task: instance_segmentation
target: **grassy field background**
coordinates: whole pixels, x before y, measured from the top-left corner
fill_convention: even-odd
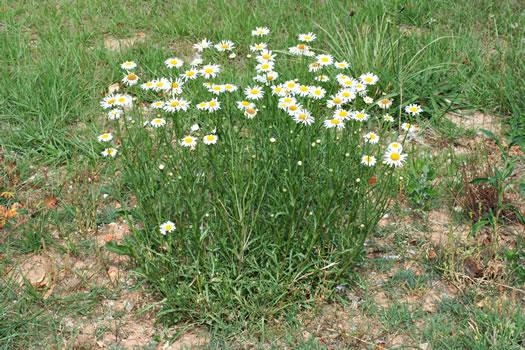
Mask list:
[[[467,213],[457,213],[456,182],[483,176],[466,170],[503,166],[496,144],[478,132],[480,128],[489,129],[509,146],[525,140],[524,74],[525,6],[521,1],[440,1],[376,0],[357,2],[332,0],[306,1],[100,1],[0,1],[0,188],[2,208],[18,207],[17,214],[0,229],[0,348],[150,348],[172,344],[172,348],[191,347],[203,341],[206,348],[335,348],[520,349],[525,337],[523,224],[505,221],[498,256],[489,255],[486,240],[491,228],[476,224]],[[295,44],[296,33],[316,32],[318,47],[349,62],[353,73],[374,72],[406,101],[421,104],[425,111],[414,121],[421,130],[417,159],[406,165],[404,176],[410,180],[368,244],[361,263],[347,277],[353,282],[329,300],[320,300],[312,307],[289,310],[286,317],[247,327],[241,320],[228,328],[197,324],[154,324],[162,301],[132,275],[133,265],[103,249],[107,234],[116,237],[127,232],[120,203],[115,199],[128,196],[127,189],[113,185],[93,141],[106,127],[99,103],[110,85],[121,80],[120,63],[132,59],[150,71],[171,54],[188,59],[193,56],[192,45],[205,37],[214,42],[227,39],[237,43],[235,67],[223,76],[245,87],[252,79],[247,73],[250,33],[257,26],[268,26],[273,47],[284,49]],[[508,198],[523,208],[523,152],[518,145],[507,149],[516,166],[511,179],[519,183],[508,188]],[[17,267],[38,272],[38,265],[46,272],[32,281],[17,279],[12,273]],[[470,261],[483,269],[483,278],[471,273]],[[457,232],[475,232],[467,237]]]

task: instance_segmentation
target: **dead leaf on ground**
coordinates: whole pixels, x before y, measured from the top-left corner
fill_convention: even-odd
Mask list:
[[[463,263],[465,271],[466,271],[467,275],[471,277],[472,278],[478,278],[483,276],[483,270],[479,268],[478,264],[472,259],[470,258],[466,258]]]

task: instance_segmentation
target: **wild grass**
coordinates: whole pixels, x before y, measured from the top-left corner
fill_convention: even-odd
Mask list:
[[[29,207],[20,209],[21,216],[11,223],[28,222],[13,230],[2,228],[0,254],[0,275],[9,270],[22,254],[42,253],[44,246],[77,256],[93,254],[90,232],[124,214],[121,208],[107,207],[100,197],[105,193],[128,202],[132,212],[134,203],[129,187],[101,182],[101,177],[112,170],[97,164],[100,151],[94,139],[108,129],[98,105],[110,83],[121,80],[120,62],[130,59],[143,63],[149,76],[160,61],[174,54],[186,58],[192,56],[191,44],[205,37],[213,41],[229,39],[237,43],[237,70],[229,72],[222,78],[246,84],[252,77],[242,74],[250,64],[245,57],[250,38],[247,34],[258,25],[270,27],[277,47],[291,47],[297,33],[312,31],[318,35],[319,50],[348,59],[352,75],[371,70],[381,77],[378,91],[384,91],[396,100],[400,111],[403,105],[414,102],[423,105],[423,114],[413,120],[424,130],[435,130],[449,146],[458,138],[475,136],[470,132],[453,127],[445,117],[446,112],[468,109],[479,109],[496,115],[499,120],[512,126],[512,138],[523,139],[524,105],[519,87],[525,85],[523,73],[524,5],[518,1],[433,1],[379,0],[351,3],[332,0],[319,2],[285,1],[181,1],[173,4],[160,1],[33,1],[19,2],[0,0],[0,148],[2,155],[16,158],[20,181],[14,181],[3,165],[1,191],[15,192],[15,199],[0,204],[10,206],[17,202]],[[427,327],[419,334],[409,323],[416,320],[401,307],[385,312],[383,320],[391,325],[401,321],[420,343],[430,342],[433,348],[486,348],[495,342],[506,348],[519,348],[524,326],[521,314],[498,309],[476,307],[472,300],[454,299],[440,307],[438,313],[422,317]],[[5,278],[0,278],[0,347],[12,348],[63,345],[62,339],[73,335],[61,332],[60,318],[76,313],[76,306],[86,314],[104,297],[104,293],[89,295],[90,303],[83,303],[80,296],[53,302],[52,307],[41,299],[43,291],[27,286],[15,286]],[[432,193],[432,181],[428,177],[412,182],[412,202],[431,210],[448,201],[444,192]],[[224,327],[227,331],[217,336],[217,349],[240,334],[250,341],[270,330],[266,320],[262,320],[252,335],[244,333],[245,324]],[[523,244],[507,248],[509,283],[518,283],[523,275]],[[305,348],[327,348],[326,344],[315,337],[305,342],[300,331],[290,328],[285,341],[273,344],[277,348],[284,343]],[[144,38],[118,50],[105,47],[104,41]],[[399,272],[394,281],[420,287],[421,281],[408,273]],[[425,165],[438,167],[440,160],[427,160],[405,170],[415,177]],[[453,163],[447,170],[437,169],[436,176],[453,182],[457,169]],[[45,200],[46,196],[57,199],[57,210],[35,208],[40,199]],[[353,273],[347,277],[346,284],[359,283]],[[51,174],[31,181],[30,176],[41,173]],[[381,261],[384,272],[394,263]],[[389,214],[409,215],[395,209]],[[47,195],[42,194],[38,186],[43,186]]]

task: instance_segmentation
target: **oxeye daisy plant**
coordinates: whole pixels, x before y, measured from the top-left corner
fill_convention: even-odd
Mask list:
[[[131,224],[132,233],[118,249],[112,242],[110,248],[130,255],[141,274],[163,299],[163,318],[211,322],[205,315],[211,314],[227,323],[229,316],[249,307],[252,298],[251,281],[264,278],[272,295],[261,293],[257,302],[272,309],[277,294],[284,303],[300,298],[298,290],[309,290],[308,295],[333,288],[348,275],[349,268],[358,261],[365,242],[383,216],[398,188],[398,172],[410,156],[403,144],[416,130],[405,118],[422,113],[419,105],[400,106],[399,127],[387,112],[397,101],[395,91],[382,91],[382,86],[392,86],[370,71],[356,72],[352,59],[324,51],[313,32],[306,32],[289,39],[293,42],[288,49],[272,42],[269,27],[251,27],[245,35],[253,41],[247,45],[220,38],[213,43],[206,39],[194,44],[193,61],[176,52],[167,53],[153,66],[135,73],[144,62],[128,61],[115,68],[125,76],[119,92],[102,97],[99,103],[105,126],[94,138],[93,146],[104,165],[114,167],[112,180],[130,191],[134,198],[134,208],[123,208]],[[227,58],[235,51],[253,54],[244,66]],[[230,296],[242,296],[232,304]]]

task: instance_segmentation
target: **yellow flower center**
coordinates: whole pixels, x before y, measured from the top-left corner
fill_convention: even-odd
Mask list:
[[[126,62],[125,64],[126,66],[130,66],[133,64],[130,62]]]
[[[231,85],[227,85],[226,84],[225,89],[231,90],[233,87]]]
[[[186,75],[188,76],[192,76],[196,73],[192,71],[189,71],[189,73],[188,71]]]
[[[315,90],[314,93],[316,95],[320,95],[321,93],[321,91],[319,90]]]
[[[286,103],[289,103],[293,101],[289,98],[285,98],[283,101]]]
[[[262,49],[262,45],[258,45],[254,48],[258,49]],[[264,57],[264,56],[263,55],[263,57]]]
[[[221,89],[221,87],[220,86],[216,86],[212,88],[216,91],[222,90]]]
[[[246,113],[250,114],[251,115],[255,114],[256,112],[256,110],[252,108],[248,108],[246,111]]]
[[[348,112],[346,111],[341,111],[339,114],[340,117],[346,117],[348,114]]]
[[[315,62],[310,65],[315,68],[319,67],[319,63],[317,62]]]
[[[228,46],[230,45],[225,44],[221,45],[222,50],[223,49],[226,49],[230,47]]]
[[[390,103],[390,100],[388,99],[382,99],[380,102],[380,103],[385,105]]]
[[[107,104],[112,104],[116,102],[116,101],[113,97],[111,100],[110,98],[107,102]]]
[[[178,63],[178,61],[176,60],[172,60],[169,62],[173,65],[177,65]]]
[[[164,83],[163,82],[159,82],[155,85],[158,87],[160,87],[164,85]]]
[[[299,108],[295,105],[291,106],[288,108],[292,111],[294,111],[298,109]]]
[[[302,114],[298,116],[299,119],[304,120],[308,117],[307,116],[306,114]]]
[[[216,138],[214,136],[210,135],[209,135],[206,137],[207,141],[212,141]]]
[[[136,80],[137,78],[138,77],[134,74],[132,73],[128,75],[127,78],[129,80]]]
[[[297,47],[298,49],[303,50],[306,48],[306,45],[302,44],[299,44]]]
[[[366,157],[365,160],[368,164],[369,163],[373,160],[369,157]]]
[[[413,127],[409,124],[407,124],[404,126],[408,129],[412,128]]]
[[[151,85],[152,87],[153,83],[149,82],[145,84],[147,85],[146,86],[150,87]]]
[[[414,107],[410,107],[410,110],[413,112],[417,112],[418,110],[418,108],[413,106]]]
[[[171,108],[172,107],[175,107],[179,105],[179,102],[178,101],[174,101],[170,103]]]
[[[337,125],[340,124],[340,120],[336,119],[332,119],[331,122],[331,124]]]
[[[364,114],[360,113],[356,115],[356,119],[357,118],[361,119],[364,118]]]
[[[348,92],[344,92],[341,94],[345,97],[350,97],[350,93]]]
[[[250,104],[250,102],[246,101],[242,101],[242,105],[247,106],[251,105]]]
[[[392,153],[390,156],[391,159],[395,161],[399,160],[400,159],[400,155],[397,153]]]
[[[306,86],[304,86],[300,88],[300,91],[304,92],[308,91],[308,87]]]
[[[103,140],[104,139],[109,138],[109,135],[107,134],[103,134],[105,135],[102,135]]]
[[[276,88],[275,89],[276,92],[281,92],[282,90],[282,88],[278,87]]]
[[[370,77],[366,77],[364,80],[367,82],[371,82],[374,80]]]
[[[268,75],[267,78],[267,80],[273,80],[274,78],[274,76],[270,75]]]
[[[304,40],[311,40],[311,37],[309,36],[304,36]]]
[[[169,231],[170,230],[173,228],[171,224],[170,226],[169,224],[165,226],[165,230]]]
[[[345,81],[344,84],[349,86],[353,84],[353,82],[349,80],[347,81]]]
[[[126,99],[122,97],[121,96],[118,100],[119,103],[122,103],[126,101]]]
[[[201,107],[205,107],[206,106],[206,102],[202,102],[204,103],[200,103],[199,106]]]
[[[177,88],[181,85],[178,84],[180,83],[174,82],[171,84],[172,88]]]
[[[397,144],[392,144],[391,147],[394,148],[398,148],[399,145]]]
[[[372,134],[370,134],[369,137],[371,139],[375,139],[376,137],[376,135]]]
[[[253,89],[249,92],[254,95],[255,95],[259,93],[259,90],[255,89]]]
[[[211,68],[207,68],[206,70],[205,68],[205,73],[208,73],[209,74],[213,72],[213,69]]]
[[[108,148],[107,153],[110,154],[114,153],[114,150],[113,149],[109,149]]]
[[[328,62],[328,58],[327,57],[323,57],[322,56],[321,61],[326,62]]]
[[[213,107],[217,105],[218,104],[214,101],[210,101],[209,104],[210,107]]]
[[[343,101],[339,98],[335,98],[333,101],[333,103],[338,104],[339,104]]]
[[[267,54],[265,54],[261,56],[263,57],[261,58],[266,59],[271,59],[271,55]]]
[[[188,143],[192,143],[193,142],[193,138],[189,137],[188,137],[184,139],[184,142]]]
[[[261,64],[261,69],[268,69],[269,67],[269,65],[267,64],[263,64],[262,66]]]

